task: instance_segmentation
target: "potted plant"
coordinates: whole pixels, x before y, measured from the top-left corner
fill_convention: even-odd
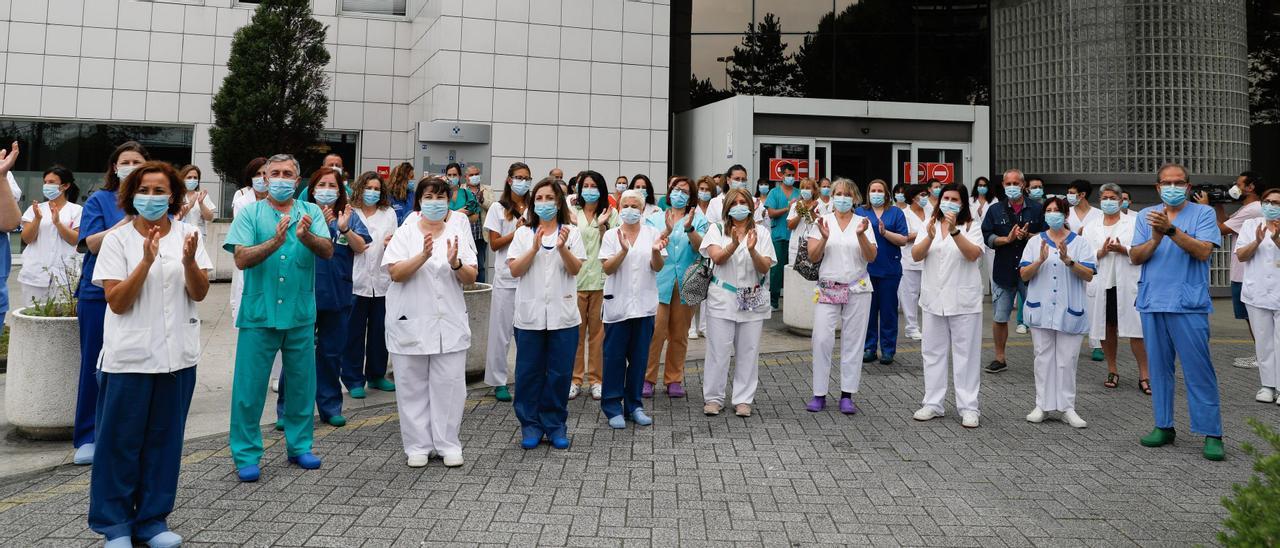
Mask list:
[[[75,289],[80,278],[77,266],[68,266],[66,276],[54,277],[55,287],[50,295],[14,312],[7,323],[10,327],[9,359],[5,390],[5,411],[7,419],[23,435],[33,439],[54,440],[71,439],[77,398],[80,361],[80,340],[76,309]]]
[[[492,285],[478,282],[464,286],[464,298],[471,335],[471,345],[467,355],[466,374],[468,378],[482,377],[485,370],[485,350],[488,338],[490,301],[492,290]]]

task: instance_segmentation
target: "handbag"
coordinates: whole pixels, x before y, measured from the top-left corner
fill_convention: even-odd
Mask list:
[[[687,268],[683,274],[680,295],[687,305],[695,306],[701,303],[706,299],[712,276],[709,258],[702,257],[696,261]]]
[[[819,273],[821,261],[815,262],[810,259],[808,253],[808,239],[807,234],[801,236],[798,250],[793,268],[803,279],[810,281],[817,281],[819,277]]]

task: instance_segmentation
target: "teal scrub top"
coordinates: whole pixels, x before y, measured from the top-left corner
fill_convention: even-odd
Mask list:
[[[792,200],[788,198],[782,189],[784,183],[779,183],[779,185],[771,189],[765,199],[765,207],[769,209],[780,209],[789,208]],[[791,236],[791,231],[786,222],[786,214],[783,217],[772,219],[771,238],[775,241],[789,241]],[[799,199],[799,189],[792,187],[792,198]]]
[[[1208,261],[1201,261],[1194,258],[1169,238],[1164,237],[1152,256],[1142,265],[1136,301],[1137,311],[1145,313],[1189,313],[1210,314],[1213,309],[1208,287],[1210,266]],[[1221,234],[1218,226],[1215,210],[1209,206],[1188,202],[1173,221],[1174,227],[1195,239],[1212,243],[1216,247],[1221,246]],[[1164,211],[1164,205],[1155,205],[1142,210],[1138,215],[1131,247],[1142,245],[1151,239],[1151,228],[1147,218],[1147,213]]]
[[[315,323],[316,315],[315,282],[316,256],[296,236],[296,224],[304,214],[310,216],[312,221],[310,232],[317,237],[331,239],[321,208],[313,203],[294,200],[289,216],[291,220],[285,243],[260,264],[243,271],[244,283],[243,298],[236,324],[237,328],[260,328],[289,329]],[[269,200],[261,200],[248,205],[236,215],[222,248],[234,254],[236,247],[259,245],[271,239],[282,214],[272,207]]]
[[[659,302],[663,304],[670,304],[673,288],[681,284],[684,273],[700,256],[699,251],[691,246],[689,235],[681,229],[673,231],[668,237],[667,256],[663,267],[657,274],[657,281]],[[703,214],[695,209],[693,228],[698,234],[705,236],[708,228],[708,222]],[[665,219],[660,219],[663,226],[655,228],[665,231]],[[687,304],[681,296],[680,303]]]

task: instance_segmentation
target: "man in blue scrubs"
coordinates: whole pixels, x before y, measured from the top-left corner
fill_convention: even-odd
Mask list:
[[[9,171],[15,166],[19,151],[18,144],[15,140],[10,151],[0,150],[0,209],[0,330],[2,330],[9,305],[7,282],[11,269],[11,251],[9,234],[19,228],[21,213],[18,204],[21,194]]]
[[[1187,201],[1190,183],[1188,171],[1181,165],[1167,164],[1158,171],[1157,190],[1163,203],[1146,208],[1139,213],[1130,253],[1132,263],[1143,266],[1136,301],[1148,350],[1155,429],[1139,441],[1146,447],[1158,447],[1172,443],[1175,437],[1173,415],[1174,361],[1177,357],[1182,363],[1192,431],[1205,436],[1203,454],[1206,459],[1218,461],[1224,459],[1218,385],[1209,350],[1209,318],[1212,308],[1208,287],[1210,257],[1214,248],[1220,245],[1221,237],[1213,208]]]

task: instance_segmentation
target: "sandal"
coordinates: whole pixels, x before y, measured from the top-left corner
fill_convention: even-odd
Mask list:
[[[1140,379],[1139,384],[1139,389],[1145,394],[1149,396],[1152,392],[1150,385],[1149,379]]]
[[[1108,373],[1107,380],[1103,383],[1104,387],[1111,389],[1118,387],[1119,377],[1116,373]]]

